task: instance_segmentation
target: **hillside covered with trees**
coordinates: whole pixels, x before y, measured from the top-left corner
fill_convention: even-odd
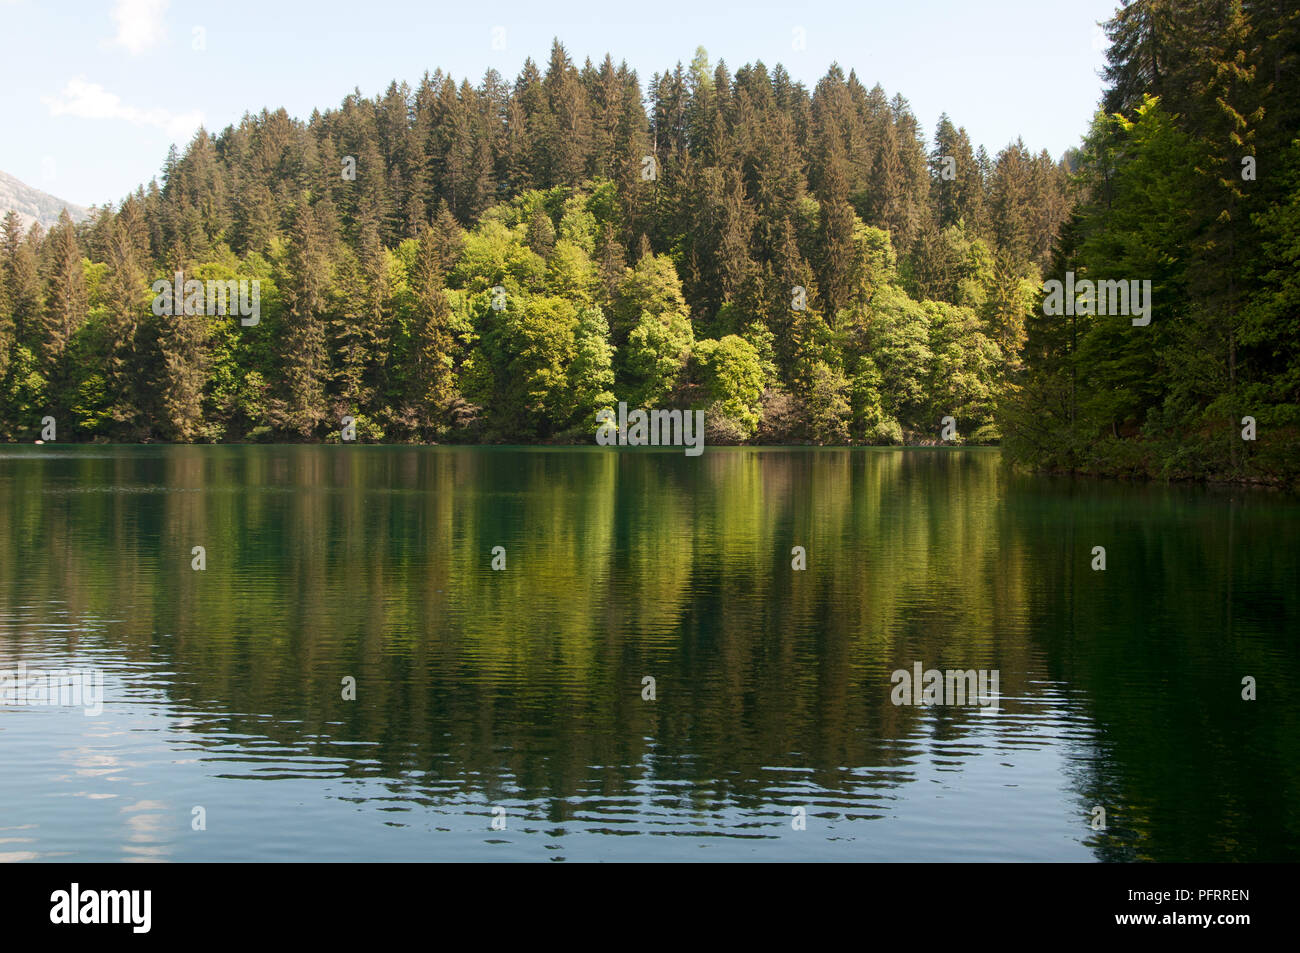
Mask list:
[[[709,443],[893,444],[935,442],[948,415],[961,442],[1003,442],[1013,458],[1030,466],[1096,472],[1268,478],[1296,473],[1300,228],[1296,17],[1287,4],[1135,0],[1108,25],[1112,43],[1104,104],[1079,151],[1056,160],[1017,141],[991,156],[946,116],[927,134],[904,101],[834,65],[810,91],[779,67],[713,65],[704,51],[647,82],[611,58],[577,66],[557,40],[544,70],[530,60],[512,83],[490,69],[476,86],[437,71],[371,99],[358,93],[304,121],[267,109],[167,156],[162,177],[85,221],[25,232],[13,216],[0,233],[0,438],[34,440],[47,414],[59,421],[59,440],[179,441],[338,440],[341,418],[354,416],[359,440],[426,442],[591,443],[596,410],[624,399],[632,406],[705,408]],[[1042,281],[1070,270],[1081,276],[1153,280],[1154,320],[1145,328],[1118,317],[1043,317]],[[154,314],[152,283],[183,279],[259,281],[261,320],[250,326],[229,315]],[[1258,420],[1258,441],[1240,439],[1242,415]],[[1257,177],[1243,180],[1241,158],[1258,156]]]
[[[1127,317],[1047,317],[1040,308],[1030,312],[1021,366],[1008,383],[999,416],[1011,457],[1039,467],[1099,473],[1294,481],[1300,477],[1300,104],[1300,7],[1292,2],[1226,2],[1222,0],[1134,0],[1107,25],[1111,44],[1105,98],[1077,159],[1072,191],[1077,200],[1045,277],[1059,279],[1069,270],[1082,280],[1143,279],[1152,281],[1153,319],[1147,327],[1133,327]]]

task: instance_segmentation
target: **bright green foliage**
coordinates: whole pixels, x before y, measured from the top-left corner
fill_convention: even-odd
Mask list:
[[[942,417],[954,416],[962,442],[1004,441],[1014,458],[1037,467],[1269,479],[1296,470],[1300,224],[1300,98],[1295,89],[1297,20],[1275,3],[1132,0],[1112,20],[1107,113],[1097,116],[1081,148],[1057,160],[1018,141],[991,155],[945,115],[928,143],[907,102],[834,66],[809,90],[779,66],[713,64],[704,50],[647,82],[612,59],[577,66],[557,41],[545,63],[527,61],[513,83],[490,70],[477,86],[435,70],[413,88],[398,83],[298,122],[282,110],[260,112],[215,135],[203,131],[167,157],[161,178],[81,223],[25,233],[14,216],[0,226],[0,437],[31,440],[42,414],[55,414],[66,440],[337,440],[342,416],[354,418],[360,439],[399,441],[589,441],[602,406],[705,408],[711,440],[896,444],[935,441]],[[1138,329],[1124,316],[1043,316],[1041,282],[1070,272],[1091,280],[1151,280],[1153,323]],[[250,327],[234,316],[153,314],[151,283],[183,278],[260,281],[261,321]],[[1236,437],[1244,414],[1257,418],[1260,441]],[[1242,156],[1259,157],[1258,176],[1242,178]]]
[[[599,307],[582,308],[579,314],[575,338],[574,356],[569,368],[569,385],[571,414],[570,425],[581,438],[589,435],[594,425],[594,415],[597,410],[610,407],[616,402],[614,389],[613,349],[609,342],[609,327]]]
[[[847,442],[850,437],[850,419],[852,411],[849,390],[849,382],[843,371],[820,360],[813,360],[804,377],[802,392],[806,412],[808,433],[813,441],[820,444],[837,444]]]
[[[619,392],[634,406],[653,407],[661,405],[678,384],[695,341],[690,322],[680,313],[669,311],[657,316],[649,310],[642,312],[641,319],[629,335],[627,342],[621,350],[622,361]]]
[[[750,342],[736,335],[729,335],[719,340],[707,339],[696,343],[692,355],[699,367],[702,386],[707,397],[706,418],[719,415],[734,423],[745,440],[752,437],[756,431],[760,420],[759,408],[764,384],[764,372],[758,351]]]
[[[648,314],[666,324],[678,323],[689,318],[689,312],[683,295],[681,282],[672,261],[665,256],[646,255],[632,268],[626,271],[620,283],[612,305],[611,327],[615,342],[621,344],[641,321],[643,315]]]
[[[998,346],[983,333],[980,320],[973,311],[942,302],[924,302],[928,320],[930,360],[925,390],[930,402],[930,418],[937,429],[943,416],[952,416],[963,439],[984,442],[995,439],[998,435],[994,421],[998,399],[999,371],[1002,365],[1002,354]]]
[[[489,308],[483,318],[483,330],[479,348],[475,355],[474,396],[487,412],[491,435],[504,442],[529,442],[549,439],[571,422],[572,413],[570,369],[577,356],[578,309],[572,303],[560,298],[522,295],[499,312]]]
[[[1293,144],[1300,88],[1294,67],[1300,19],[1271,4],[1132,0],[1109,23],[1108,114],[1098,114],[1078,156],[1074,189],[1083,198],[1062,230],[1057,253],[1045,278],[1150,282],[1150,325],[1134,327],[1128,315],[1030,315],[1022,361],[1007,384],[1000,417],[1012,457],[1034,466],[1107,473],[1281,481],[1300,478],[1300,356],[1296,344],[1296,196],[1300,181],[1300,152]],[[1246,416],[1255,420],[1255,439],[1243,439]]]

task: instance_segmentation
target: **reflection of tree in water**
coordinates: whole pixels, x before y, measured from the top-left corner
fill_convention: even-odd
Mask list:
[[[1051,678],[1067,684],[1085,701],[1095,735],[1070,772],[1088,842],[1101,860],[1204,861],[1294,859],[1300,854],[1300,815],[1294,793],[1300,780],[1300,733],[1297,729],[1296,652],[1288,644],[1300,606],[1293,583],[1298,574],[1294,504],[1264,494],[1082,482],[1058,489],[1028,479],[1014,532],[1030,564],[1040,567],[1031,625],[1045,651]],[[1271,686],[1269,701],[1243,702],[1240,679],[1253,673]],[[1084,554],[1106,539],[1108,570],[1093,573]],[[1091,832],[1087,813],[1098,803],[1107,809],[1107,832]]]
[[[629,796],[653,780],[683,803],[781,804],[800,783],[835,793],[856,817],[887,812],[882,793],[915,776],[911,766],[934,744],[973,758],[997,731],[1000,745],[1028,740],[1032,714],[1046,712],[1067,742],[1081,834],[1102,859],[1258,857],[1296,851],[1294,704],[1281,627],[1263,621],[1295,619],[1295,557],[1265,513],[1237,512],[1233,553],[1224,547],[1225,508],[1203,493],[1025,480],[1002,469],[992,452],[710,451],[697,460],[667,452],[251,447],[145,449],[101,457],[73,454],[13,468],[0,542],[0,579],[29,605],[55,598],[113,620],[113,649],[172,672],[171,696],[187,709],[212,713],[206,737],[216,751],[240,734],[267,737],[304,755],[335,760],[343,776],[386,779],[394,790],[435,801],[450,785],[462,791],[550,799],[552,820],[564,819],[567,798]],[[1006,720],[984,720],[972,710],[894,707],[888,675],[918,661],[935,668],[999,668]],[[1240,703],[1237,669],[1268,677],[1271,702]],[[1231,576],[1238,585],[1230,641],[1225,647],[1224,590]],[[1107,540],[1109,571],[1090,573],[1086,556],[1097,540]],[[1107,806],[1108,834],[1088,831],[1091,804]],[[189,570],[190,547],[207,546],[208,571]],[[356,676],[359,701],[342,702],[339,681]],[[790,547],[807,547],[808,571],[791,570]],[[506,572],[489,570],[494,545],[508,551]],[[658,700],[642,701],[642,676],[655,676]],[[1277,554],[1271,565],[1246,560],[1261,547]]]

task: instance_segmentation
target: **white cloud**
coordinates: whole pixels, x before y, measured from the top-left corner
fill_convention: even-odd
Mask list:
[[[132,55],[137,55],[161,42],[164,37],[163,15],[169,4],[169,0],[117,0],[111,14],[117,32],[110,44],[125,47]]]
[[[52,116],[68,115],[80,118],[125,120],[137,125],[153,126],[165,131],[176,140],[186,141],[202,123],[202,113],[196,110],[178,114],[162,108],[144,109],[126,104],[117,96],[96,83],[87,82],[84,78],[78,77],[68,81],[60,95],[43,97],[43,101],[49,108]]]

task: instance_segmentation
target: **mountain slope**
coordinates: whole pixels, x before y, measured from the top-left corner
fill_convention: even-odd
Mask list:
[[[88,210],[30,186],[0,170],[0,218],[11,208],[19,213],[25,227],[29,227],[35,221],[48,228],[57,222],[61,210],[66,208],[74,221],[81,221],[88,217]]]

